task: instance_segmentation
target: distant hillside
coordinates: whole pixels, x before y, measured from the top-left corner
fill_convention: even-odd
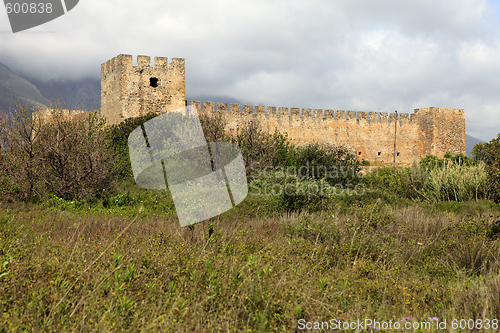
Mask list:
[[[100,109],[100,103],[101,93],[100,80],[87,78],[78,80],[44,81],[25,76],[26,79],[35,84],[40,91],[42,95],[46,97],[52,104],[59,101],[59,106],[64,109],[77,110],[82,110],[91,111]]]
[[[466,155],[472,157],[471,154],[470,154],[475,144],[476,145],[478,143],[486,142],[466,134]]]
[[[32,105],[46,108],[50,103],[48,99],[44,97],[34,84],[19,76],[14,73],[6,66],[0,63],[0,109],[8,110],[10,108],[14,107],[17,103],[21,102],[26,106]]]

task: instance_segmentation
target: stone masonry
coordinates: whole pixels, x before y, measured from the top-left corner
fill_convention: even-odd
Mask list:
[[[408,164],[419,160],[428,155],[443,157],[446,152],[465,154],[465,117],[463,109],[439,108],[435,107],[415,109],[413,114],[398,113],[398,120],[395,113],[353,111],[291,108],[285,107],[245,105],[209,102],[191,101],[190,105],[196,107],[199,113],[210,112],[223,112],[227,114],[228,124],[227,131],[234,132],[239,124],[252,119],[257,120],[272,132],[276,129],[287,134],[291,141],[300,145],[316,142],[320,143],[343,144],[355,151],[358,158],[385,163],[393,161],[395,126],[397,121],[396,146],[396,163]],[[170,64],[165,57],[155,57],[153,67],[149,56],[137,56],[137,65],[133,67],[133,59],[131,55],[121,54],[101,65],[101,109],[99,114],[105,117],[109,124],[117,124],[128,118],[145,115],[150,112],[159,114],[186,106],[185,93],[185,61],[181,58],[174,58]],[[66,116],[80,115],[81,111],[65,111]],[[40,115],[46,119],[49,110],[41,110]]]
[[[105,117],[109,124],[116,124],[128,118],[141,116],[151,112],[159,113],[171,111],[185,106],[185,71],[184,58],[174,58],[170,64],[167,57],[154,57],[154,67],[151,66],[151,60],[149,56],[137,56],[137,66],[133,66],[133,59],[131,55],[121,54],[101,65],[101,115]]]
[[[191,101],[191,106],[195,106],[200,114],[206,112],[224,112],[228,114],[228,131],[235,131],[240,123],[253,119],[268,127],[271,132],[275,129],[288,134],[288,138],[293,142],[300,145],[317,142],[321,143],[342,144],[355,151],[358,158],[385,163],[393,162],[395,125],[397,120],[396,147],[396,163],[408,164],[418,161],[427,155],[434,155],[442,158],[446,152],[457,154],[466,152],[465,139],[465,118],[463,109],[438,108],[434,107],[415,109],[413,114],[403,113],[398,113],[398,120],[395,113],[350,111],[337,110],[307,109],[267,106],[258,106],[233,104],[221,103],[205,102]]]

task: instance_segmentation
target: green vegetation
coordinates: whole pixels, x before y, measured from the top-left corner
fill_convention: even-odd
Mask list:
[[[15,163],[11,168],[0,168],[0,332],[223,332],[297,332],[299,318],[309,322],[365,320],[430,322],[433,317],[448,321],[447,331],[452,331],[451,319],[500,319],[500,207],[491,197],[495,184],[487,170],[496,170],[494,147],[487,164],[463,156],[427,157],[417,165],[397,170],[383,169],[361,177],[359,161],[346,148],[319,146],[296,147],[286,141],[286,136],[276,132],[270,133],[254,124],[245,124],[232,138],[223,133],[224,120],[202,116],[202,124],[208,141],[235,140],[240,145],[248,168],[249,194],[241,204],[219,216],[187,228],[180,228],[170,191],[147,190],[136,187],[128,164],[127,136],[134,128],[153,115],[104,129],[90,118],[74,125],[62,122],[51,125],[52,130],[59,128],[60,159],[80,158],[60,135],[89,144],[104,161],[114,182],[105,181],[91,173],[98,181],[85,183],[86,191],[73,187],[65,191],[34,178],[33,187],[12,180],[37,172],[47,180],[64,179],[57,164],[48,164],[43,145],[32,144],[31,154],[16,155],[2,136],[1,163]],[[32,136],[23,136],[29,144]],[[45,133],[42,125],[36,130]]]
[[[399,169],[394,173],[391,169],[385,168],[364,178],[363,181],[368,187],[385,189],[397,194],[401,198],[406,198],[418,202],[426,201],[429,202],[452,201],[483,200],[490,198],[491,194],[488,187],[487,169],[487,165],[469,157],[461,155],[452,156],[448,153],[442,158],[438,158],[434,156],[427,156],[418,163],[406,168]]]

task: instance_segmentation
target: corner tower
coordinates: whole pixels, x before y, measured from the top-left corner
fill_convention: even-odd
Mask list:
[[[417,144],[418,146],[418,156],[419,160],[423,158],[427,155],[433,155],[442,158],[447,151],[453,154],[466,154],[465,121],[464,109],[441,108],[437,107],[430,107],[428,108],[422,108],[414,110],[417,120],[419,132]]]
[[[101,64],[101,115],[105,117],[109,124],[117,124],[128,118],[139,116],[152,112],[159,114],[180,108],[185,106],[185,60],[181,58],[173,58],[170,64],[167,57],[155,57],[152,68],[150,56],[137,56],[137,66],[133,66],[133,59],[131,55],[121,54]]]

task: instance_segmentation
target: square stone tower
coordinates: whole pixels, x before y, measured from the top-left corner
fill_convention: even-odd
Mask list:
[[[458,109],[435,107],[427,107],[413,110],[416,116],[419,135],[417,139],[418,151],[418,155],[419,159],[423,158],[427,155],[433,155],[442,158],[447,151],[453,154],[466,154],[465,119],[464,109]]]
[[[145,115],[150,112],[161,114],[185,106],[185,60],[181,58],[173,58],[170,64],[167,57],[154,57],[154,67],[151,67],[151,61],[149,56],[137,56],[137,66],[133,66],[133,59],[131,55],[121,54],[101,64],[101,115],[105,117],[109,124],[117,124],[128,118]]]

